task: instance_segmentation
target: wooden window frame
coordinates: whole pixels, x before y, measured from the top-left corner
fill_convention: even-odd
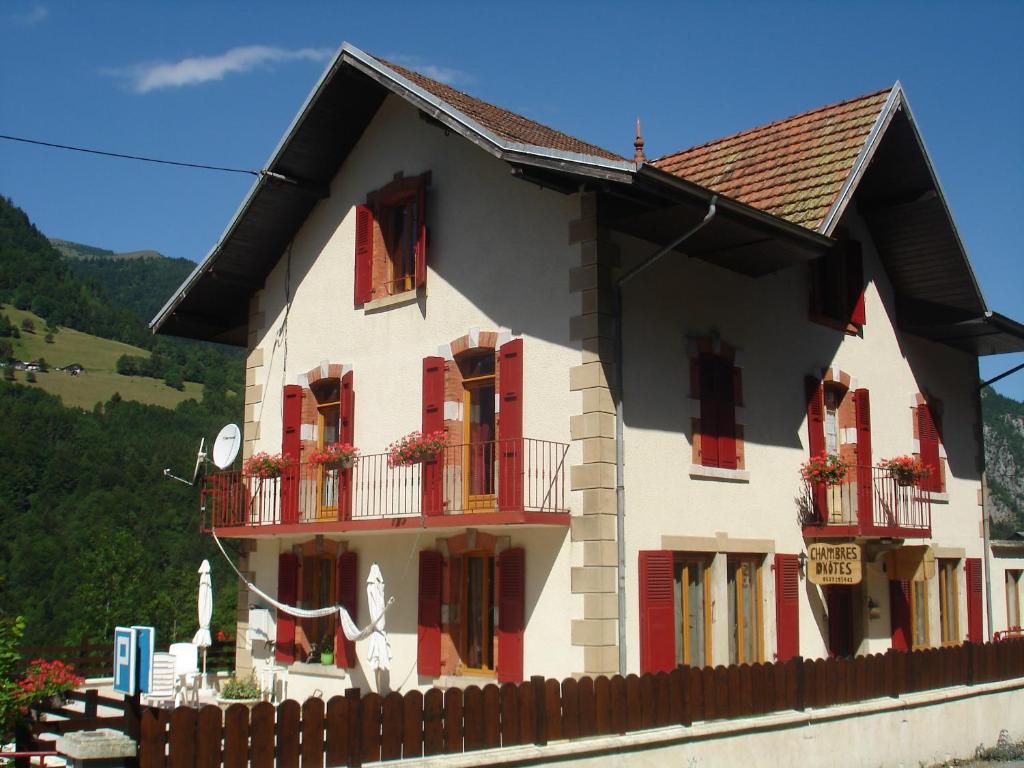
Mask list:
[[[961,640],[959,625],[959,579],[958,575],[959,561],[952,559],[939,559],[938,564],[939,592],[940,600],[940,637],[942,646],[956,645],[960,644]],[[950,577],[953,583],[949,584]]]
[[[1007,629],[1011,629],[1022,625],[1021,616],[1021,592],[1022,570],[1018,569],[1007,569],[1005,572],[1005,595],[1007,615]],[[1016,616],[1016,623],[1011,622],[1011,583],[1013,587],[1013,594],[1012,598],[1015,602]]]
[[[374,300],[415,292],[426,276],[417,276],[417,259],[421,258],[418,254],[426,250],[425,203],[425,189],[430,185],[431,175],[429,171],[421,175],[408,177],[398,173],[391,182],[367,195],[365,204],[373,213],[370,299]],[[392,211],[400,206],[412,206],[410,228],[412,259],[412,272],[396,276],[396,258],[391,241]]]
[[[928,580],[922,581],[911,581],[909,590],[910,600],[910,621],[911,649],[916,650],[930,647],[930,625]],[[919,638],[917,633],[918,621],[918,611],[922,612],[923,620],[920,624],[923,628],[923,638]],[[918,585],[920,585],[921,599],[918,599]]]
[[[682,552],[674,552],[673,557],[673,579],[679,587],[679,604],[681,619],[680,627],[681,643],[676,649],[676,658],[678,663],[692,666],[692,661],[690,634],[686,625],[689,610],[688,569],[692,566],[700,567],[702,571],[703,595],[704,599],[703,622],[704,628],[705,666],[711,666],[712,658],[712,605],[711,592],[712,558],[706,554]]]
[[[754,591],[756,632],[757,659],[744,659],[742,640],[745,627],[743,616],[744,610],[742,582],[739,578],[734,578],[736,607],[736,647],[737,657],[734,663],[730,658],[730,664],[748,664],[764,662],[764,633],[762,570],[763,565],[762,558],[757,556],[727,555],[727,561],[726,584],[728,589],[728,581],[731,570],[735,567],[738,572],[744,563],[752,564],[754,568],[755,587]],[[733,627],[729,626],[729,631],[733,632]]]
[[[497,627],[494,618],[496,599],[494,592],[495,588],[497,559],[494,553],[486,550],[474,550],[457,555],[461,560],[460,566],[459,605],[459,633],[457,651],[460,662],[460,674],[476,675],[488,677],[494,677],[498,668],[495,662],[495,650],[500,652],[495,641]],[[482,595],[489,596],[490,610],[481,615],[490,615],[490,625],[491,649],[490,658],[487,658],[487,647],[485,643],[482,654],[485,662],[481,668],[469,667],[466,662],[469,624],[469,575],[468,560],[475,557],[484,559]],[[487,560],[491,561],[490,578],[486,564]]]
[[[342,382],[339,376],[319,380],[310,390],[317,403],[317,449],[322,450],[326,447],[324,442],[325,426],[324,411],[331,408],[336,408],[338,417],[338,436],[340,442],[341,436],[342,400]],[[330,470],[320,464],[315,471],[316,495],[316,515],[317,519],[325,518],[324,512],[337,512],[338,506],[337,490],[335,492],[335,505],[325,505],[324,500],[324,488],[325,478]],[[329,389],[334,385],[329,382],[337,382],[337,400],[320,401],[318,395],[318,389]],[[315,386],[325,382],[328,387]]]
[[[338,589],[337,578],[337,556],[329,551],[312,554],[303,554],[299,559],[300,575],[298,582],[299,607],[308,608],[317,608],[336,605]],[[296,622],[308,643],[315,643],[320,650],[322,638],[327,634],[334,638],[337,616],[315,618],[299,618]],[[306,569],[311,563],[316,563],[319,571],[314,577],[313,583],[315,591],[314,595],[306,595]],[[327,570],[329,581],[328,594],[325,598],[320,592],[320,583],[319,576],[324,563],[327,563]],[[316,626],[316,637],[310,637],[306,627]],[[325,631],[323,625],[326,621],[330,631]],[[334,648],[333,641],[330,649],[333,654]],[[303,647],[303,652],[308,659],[308,654]],[[311,601],[319,604],[305,604]]]
[[[471,439],[471,420],[470,416],[471,400],[471,391],[473,387],[491,383],[497,395],[497,361],[495,358],[493,373],[466,377],[462,378],[463,394],[463,454],[462,459],[463,473],[463,496],[467,510],[473,512],[494,511],[497,500],[497,475],[491,478],[493,493],[473,496],[470,495]],[[494,435],[491,442],[492,460],[492,472],[494,472],[497,456],[498,436],[498,414],[495,413]],[[494,358],[494,353],[486,348],[482,353],[465,355],[464,359],[487,356]]]

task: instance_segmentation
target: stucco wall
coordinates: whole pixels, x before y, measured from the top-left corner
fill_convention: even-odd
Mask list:
[[[993,632],[1006,630],[1008,625],[1006,578],[1006,571],[1013,570],[1024,572],[1024,542],[1012,548],[994,546],[990,562],[992,573],[992,584]],[[1020,583],[1020,604],[1018,608],[1020,615],[1024,616],[1024,577]]]

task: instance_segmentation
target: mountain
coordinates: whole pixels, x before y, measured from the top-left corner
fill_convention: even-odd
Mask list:
[[[49,237],[49,243],[66,258],[80,260],[124,260],[147,259],[160,259],[167,258],[157,251],[151,250],[144,250],[118,253],[110,250],[53,237]]]
[[[986,464],[990,491],[993,538],[1007,538],[1017,531],[1024,531],[1024,404],[986,388],[982,394],[982,404],[985,440]]]

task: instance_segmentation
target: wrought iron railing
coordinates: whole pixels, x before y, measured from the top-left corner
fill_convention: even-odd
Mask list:
[[[203,527],[256,526],[404,518],[475,513],[516,512],[563,513],[567,511],[565,473],[566,444],[528,438],[448,445],[433,460],[406,466],[391,466],[388,453],[362,455],[354,466],[343,469],[303,463],[286,467],[278,478],[248,478],[238,470],[220,472],[206,477],[201,495]]]
[[[931,494],[917,483],[907,485],[897,481],[888,469],[870,466],[852,467],[841,484],[805,483],[805,495],[802,501],[805,525],[809,527],[857,527],[863,534],[874,530],[882,534],[889,530],[900,529],[927,532],[931,530]]]

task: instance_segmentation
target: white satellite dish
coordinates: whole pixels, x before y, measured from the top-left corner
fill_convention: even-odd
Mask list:
[[[241,444],[241,433],[238,426],[234,424],[228,424],[220,430],[213,447],[212,453],[214,465],[223,470],[231,466],[238,454]]]
[[[193,473],[192,482],[194,484],[198,478],[199,472],[207,456],[204,450],[205,444],[205,438],[201,438],[200,446],[199,447]]]

